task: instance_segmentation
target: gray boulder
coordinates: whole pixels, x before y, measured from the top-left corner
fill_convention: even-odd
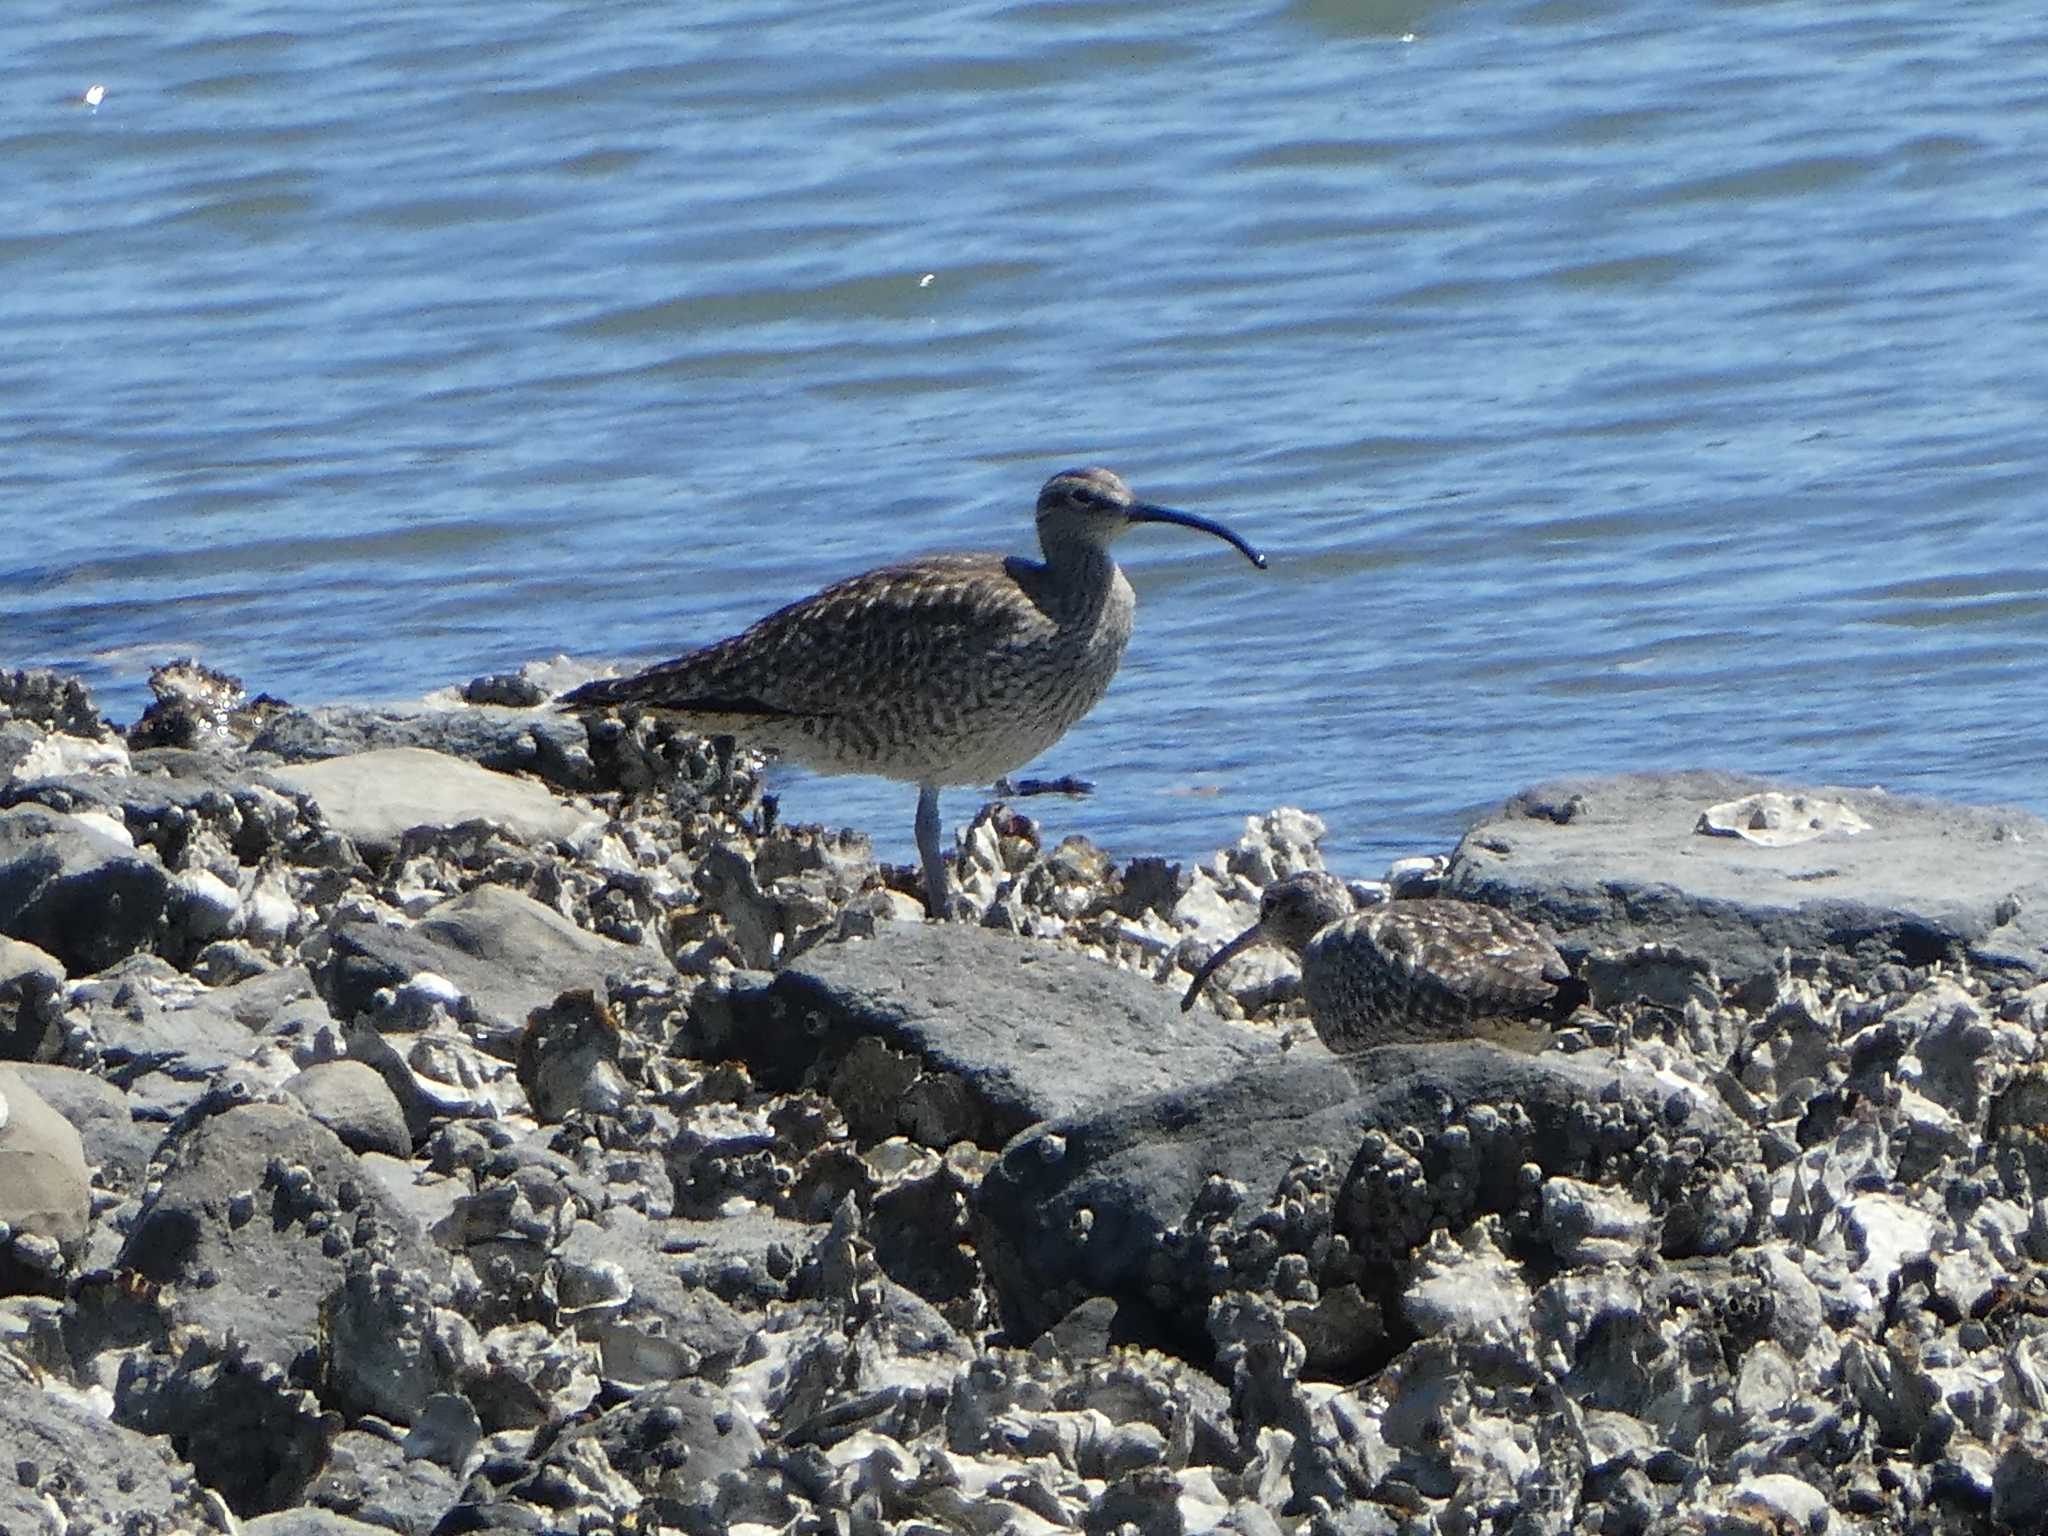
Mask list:
[[[73,988],[70,1002],[82,1012],[103,1074],[128,1092],[131,1110],[163,1121],[178,1116],[226,1074],[241,1067],[264,1036],[305,1035],[332,1021],[303,967],[284,967],[226,987],[208,988],[154,956],[136,956]]]
[[[92,974],[132,954],[152,950],[170,926],[179,891],[161,864],[114,837],[74,817],[33,805],[17,805],[0,812],[0,934],[31,943],[54,957],[73,974]]]
[[[1841,979],[1860,979],[1888,960],[1913,965],[1958,958],[2048,975],[2048,824],[2028,813],[1834,787],[1804,789],[1715,771],[1562,780],[1525,791],[1466,833],[1446,877],[1446,893],[1509,908],[1550,928],[1569,953],[1631,949],[1651,941],[1697,958],[1731,981],[1770,971],[1784,952],[1825,957]],[[1772,789],[1842,804],[1868,823],[1868,829],[1775,847],[1697,830],[1703,812],[1714,805]]]
[[[315,1118],[337,1134],[345,1146],[356,1153],[381,1152],[394,1157],[409,1157],[413,1142],[398,1099],[379,1072],[361,1061],[335,1060],[313,1064],[282,1085],[285,1091],[298,1099]]]
[[[368,922],[341,923],[335,927],[332,957],[322,974],[322,986],[339,1016],[349,1020],[375,1013],[377,992],[402,985],[419,972],[431,972],[453,983],[460,995],[456,1008],[461,1021],[477,1024],[486,1040],[505,1046],[524,1028],[529,1014],[570,988],[601,988],[607,977],[626,974],[651,958],[631,947],[594,935],[524,894],[502,886],[483,885],[440,904],[409,929]]]
[[[130,1111],[129,1098],[113,1085],[86,1071],[54,1064],[18,1063],[10,1070],[77,1130],[86,1164],[97,1170],[98,1182],[112,1189],[127,1189],[139,1180],[163,1134],[163,1125],[136,1121]]]
[[[14,1233],[33,1233],[71,1249],[84,1241],[90,1208],[90,1176],[78,1130],[12,1069],[0,1068],[0,1218]]]
[[[975,1214],[979,1249],[1013,1334],[1029,1340],[1093,1295],[1116,1299],[1129,1325],[1199,1352],[1209,1302],[1230,1289],[1322,1296],[1290,1325],[1312,1338],[1390,1284],[1410,1252],[1435,1229],[1459,1230],[1489,1211],[1507,1213],[1539,1241],[1541,1177],[1625,1176],[1667,1208],[1663,1245],[1678,1252],[1740,1240],[1751,1218],[1746,1188],[1719,1175],[1749,1144],[1725,1114],[1655,1080],[1593,1057],[1525,1056],[1480,1042],[1392,1046],[1341,1058],[1307,1048],[1198,1087],[1108,1104],[1035,1127],[1010,1143],[979,1189]]]
[[[342,1286],[349,1256],[360,1244],[373,1243],[391,1262],[431,1277],[446,1275],[446,1262],[406,1211],[385,1199],[381,1186],[332,1132],[294,1103],[249,1103],[197,1121],[171,1143],[172,1165],[144,1204],[121,1253],[120,1264],[167,1288],[170,1321],[200,1326],[219,1339],[233,1332],[254,1359],[288,1367],[321,1344],[321,1305]]]
[[[1181,1089],[1245,1069],[1277,1048],[1261,1032],[1202,1013],[1182,1013],[1171,993],[1140,976],[1047,944],[955,925],[891,925],[871,940],[822,946],[774,977],[746,973],[721,992],[699,994],[684,1047],[704,1059],[743,1059],[762,1083],[782,1091],[813,1085],[832,1096],[858,1137],[879,1140],[898,1133],[939,1148],[964,1138],[993,1149],[1038,1120],[1074,1112],[1086,1105]]]

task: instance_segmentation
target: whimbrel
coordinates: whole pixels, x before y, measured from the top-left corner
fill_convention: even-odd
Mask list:
[[[1547,1004],[1570,973],[1555,946],[1527,921],[1488,905],[1441,897],[1394,900],[1360,910],[1350,889],[1334,875],[1318,871],[1289,875],[1266,888],[1258,922],[1214,953],[1196,975],[1181,1004],[1189,1010],[1207,978],[1231,957],[1258,942],[1272,943],[1301,955],[1303,991],[1318,1035],[1333,1052],[1350,1053],[1397,1041],[1440,1040],[1472,1036],[1481,1021],[1530,1014]]]
[[[939,788],[993,782],[1050,748],[1103,697],[1132,632],[1135,598],[1109,551],[1110,542],[1136,523],[1170,523],[1202,531],[1230,543],[1261,569],[1267,561],[1234,531],[1209,519],[1137,500],[1119,476],[1103,468],[1083,468],[1055,474],[1039,493],[1035,518],[1043,562],[991,554],[934,555],[867,571],[782,608],[737,635],[625,678],[590,682],[563,695],[557,703],[583,712],[623,705],[672,717],[687,729],[769,747],[822,772],[870,774],[918,784],[916,832],[929,914],[946,916],[949,889],[940,847]]]

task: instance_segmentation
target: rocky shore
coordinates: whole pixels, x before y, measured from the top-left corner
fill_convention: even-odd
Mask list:
[[[879,866],[861,835],[784,824],[745,757],[729,779],[704,743],[536,710],[560,680],[540,667],[413,711],[294,708],[183,664],[157,674],[158,704],[120,730],[75,679],[0,672],[0,1532],[21,1533],[833,1532],[1639,1533],[2024,1532],[2048,1527],[2048,824],[2022,813],[1683,773],[1538,786],[1474,827],[1454,853],[1386,871],[1394,900],[1425,890],[1503,905],[1542,925],[1574,967],[1574,992],[1535,1051],[1475,1040],[1332,1056],[1310,1030],[1290,956],[1248,951],[1190,1013],[1178,1003],[1200,961],[1253,918],[1265,885],[1320,862],[1315,816],[1275,809],[1198,867],[1111,857],[998,803],[960,833],[958,875],[981,924],[923,922],[915,869]]]

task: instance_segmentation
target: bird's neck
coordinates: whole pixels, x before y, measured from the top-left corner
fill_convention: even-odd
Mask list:
[[[1079,541],[1056,541],[1043,546],[1044,564],[1052,586],[1069,604],[1087,608],[1099,606],[1113,590],[1119,571],[1107,547],[1098,543]]]

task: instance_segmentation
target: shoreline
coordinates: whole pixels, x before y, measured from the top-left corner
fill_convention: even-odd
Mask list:
[[[1207,952],[1249,923],[1266,884],[1319,862],[1317,817],[1281,807],[1200,864],[1110,857],[993,801],[961,828],[957,881],[982,923],[925,924],[914,867],[877,865],[861,833],[779,823],[747,757],[729,797],[702,742],[531,712],[553,689],[521,677],[476,680],[446,713],[289,709],[202,668],[176,665],[128,732],[109,730],[76,680],[0,671],[0,1179],[0,1442],[77,1446],[74,1465],[21,1453],[0,1528],[33,1530],[53,1505],[82,1522],[140,1509],[193,1530],[605,1529],[824,1529],[1395,1531],[1416,1520],[1510,1521],[1529,1531],[1993,1529],[2047,1518],[2048,1319],[2031,1277],[2048,1252],[2047,829],[2030,815],[1832,789],[1808,794],[1866,824],[1804,840],[1702,834],[1690,810],[1758,792],[1728,775],[1635,776],[1532,788],[1396,883],[1505,904],[1546,922],[1589,994],[1534,1053],[1463,1041],[1330,1056],[1308,1025],[1291,957],[1251,950],[1185,1015],[1178,998]]]

